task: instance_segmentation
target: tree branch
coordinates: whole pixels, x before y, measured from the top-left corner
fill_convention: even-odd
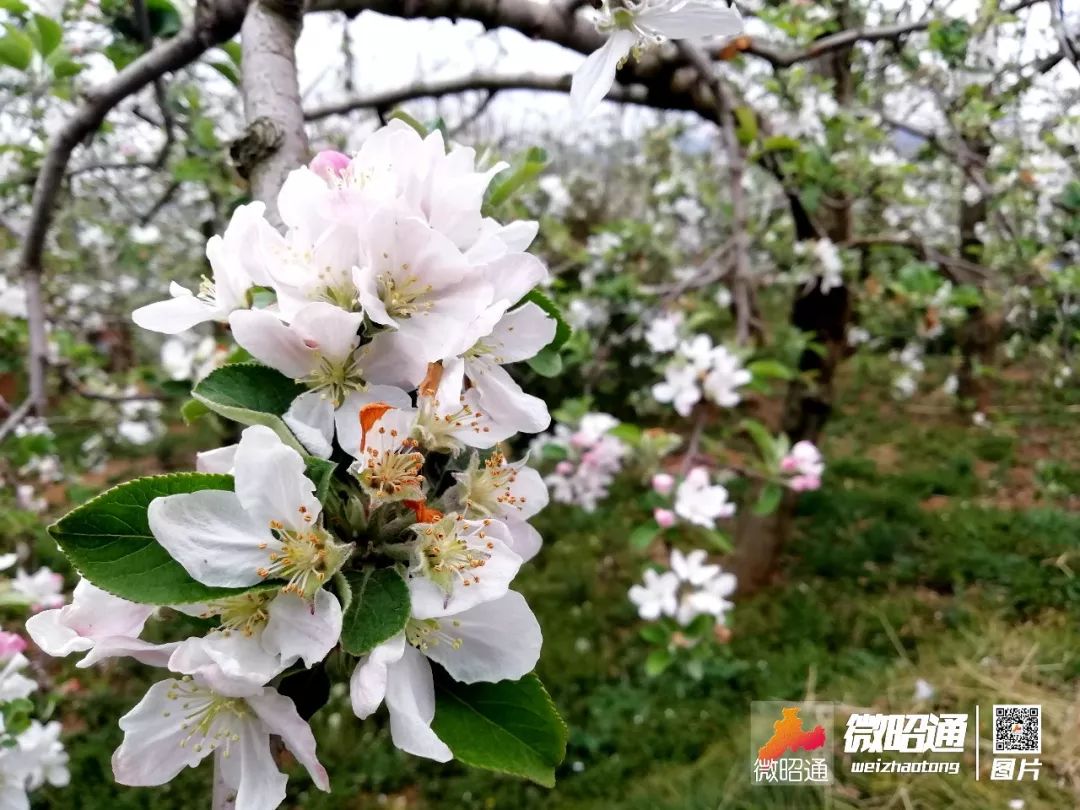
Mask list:
[[[281,225],[276,198],[288,172],[307,162],[309,150],[300,98],[295,52],[296,42],[301,29],[304,6],[303,0],[256,0],[249,8],[242,27],[242,90],[247,128],[244,135],[234,143],[230,151],[240,173],[249,180],[253,197],[266,205],[267,218],[277,227]]]
[[[509,76],[476,74],[453,79],[428,82],[419,82],[397,90],[386,91],[331,104],[305,111],[304,118],[309,122],[362,109],[387,110],[411,100],[422,98],[437,98],[472,91],[485,91],[492,94],[503,90],[531,90],[545,92],[569,92],[572,76],[547,76],[532,74]],[[608,96],[608,100],[648,105],[646,94],[639,88],[616,86]]]
[[[72,152],[88,136],[96,131],[110,111],[123,100],[163,75],[190,64],[209,48],[232,37],[239,29],[246,0],[199,0],[193,25],[132,62],[108,82],[91,91],[75,112],[56,132],[50,140],[34,186],[30,216],[19,256],[19,265],[26,284],[29,309],[30,354],[29,359],[30,399],[36,412],[43,413],[46,402],[45,374],[47,361],[47,347],[44,312],[41,293],[42,255],[57,196]]]

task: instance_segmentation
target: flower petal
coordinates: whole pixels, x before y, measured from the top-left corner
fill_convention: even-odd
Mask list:
[[[464,683],[487,682],[519,678],[533,670],[539,657],[542,641],[542,634],[538,622],[523,596],[510,590],[501,598],[483,603],[450,617],[438,619],[440,630],[456,640],[460,638],[461,644],[433,643],[426,650],[427,657],[443,666],[454,679]]]
[[[391,666],[386,700],[390,715],[391,737],[396,747],[408,753],[442,762],[448,761],[453,758],[452,752],[437,736],[430,727],[435,714],[435,698],[432,671],[425,657],[411,646],[406,645],[402,658]]]
[[[292,754],[306,769],[317,787],[325,792],[329,791],[329,778],[325,769],[318,761],[316,751],[316,741],[309,725],[298,713],[292,700],[280,694],[271,688],[266,688],[261,693],[247,698],[248,703],[271,733],[278,735]]]
[[[313,349],[321,356],[336,364],[345,363],[359,343],[358,332],[364,318],[363,314],[358,312],[348,312],[334,305],[322,301],[309,304],[298,311],[291,323],[292,330],[303,336],[305,345]]]
[[[571,106],[575,116],[583,118],[591,114],[607,94],[614,82],[619,62],[626,57],[637,40],[637,36],[633,32],[621,29],[614,31],[603,46],[589,55],[573,75],[570,96]]]
[[[635,22],[639,25],[669,39],[679,39],[698,40],[713,36],[736,36],[744,31],[744,23],[737,10],[718,5],[714,0],[686,0],[674,11],[661,8],[646,9],[635,14]]]
[[[241,587],[253,585],[262,580],[256,570],[264,565],[267,559],[266,550],[259,550],[259,544],[272,539],[266,524],[256,524],[242,506],[235,493],[218,490],[204,490],[199,492],[161,497],[151,502],[148,511],[149,524],[154,537],[191,576],[208,586]]]
[[[328,399],[318,392],[308,392],[298,396],[292,403],[289,409],[281,418],[309,453],[324,459],[329,457],[332,451],[332,443],[334,432],[334,406]]]
[[[523,562],[527,562],[534,558],[542,547],[542,538],[540,534],[531,524],[524,520],[506,519],[506,523],[511,536],[510,548],[521,557]]]
[[[187,767],[195,767],[210,751],[209,747],[197,750],[195,745],[180,745],[188,733],[182,726],[183,718],[176,701],[169,696],[177,682],[171,679],[153,684],[139,703],[118,721],[125,738],[112,756],[112,767],[117,783],[130,786],[153,786],[167,783]]]
[[[201,323],[217,319],[220,315],[215,308],[185,290],[186,294],[146,305],[135,310],[132,314],[133,321],[142,328],[164,334],[179,334]]]
[[[367,655],[361,658],[354,669],[350,681],[350,698],[354,714],[361,719],[367,718],[380,706],[386,696],[388,680],[388,667],[402,658],[406,645],[405,633],[401,633],[377,646]]]
[[[255,524],[264,532],[268,532],[272,521],[279,521],[286,528],[300,531],[309,529],[321,513],[321,505],[314,494],[315,486],[305,474],[305,462],[300,454],[284,444],[270,428],[257,425],[246,428],[242,433],[235,461],[235,488],[236,496]]]
[[[235,810],[272,810],[280,805],[286,796],[287,776],[279,771],[270,748],[269,734],[261,727],[257,720],[249,719],[243,722],[237,738],[229,746],[227,754],[219,750],[215,756],[215,765],[222,780],[236,791],[235,802],[232,806]]]
[[[502,367],[484,358],[470,358],[466,363],[466,371],[478,394],[480,410],[496,423],[527,433],[536,433],[546,430],[550,423],[550,416],[545,401],[525,393],[521,388]]]
[[[230,315],[229,322],[236,342],[258,360],[293,379],[302,379],[314,372],[318,359],[317,352],[306,344],[301,334],[287,326],[274,314],[266,310],[237,310]]]
[[[362,431],[360,421],[360,410],[362,406],[376,402],[383,402],[395,408],[411,409],[412,401],[409,395],[402,389],[386,385],[375,385],[362,392],[354,392],[348,395],[334,415],[338,444],[351,455],[357,456],[362,438]]]
[[[235,462],[235,456],[238,445],[233,444],[210,450],[198,452],[196,456],[196,471],[204,473],[232,474]]]
[[[337,599],[325,590],[321,589],[316,592],[313,604],[299,595],[282,593],[275,597],[268,607],[269,618],[262,635],[262,643],[265,648],[280,655],[283,665],[290,665],[300,657],[309,668],[324,659],[338,641],[342,625],[342,609]]]

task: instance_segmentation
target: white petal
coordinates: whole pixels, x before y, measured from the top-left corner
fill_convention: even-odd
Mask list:
[[[440,630],[452,638],[461,640],[461,644],[434,643],[426,651],[427,656],[443,666],[454,679],[464,683],[491,682],[507,679],[517,679],[532,671],[539,657],[542,641],[542,635],[538,622],[523,596],[510,590],[501,598],[481,604],[450,617],[438,619]]]
[[[249,705],[271,732],[279,736],[292,754],[306,769],[317,787],[324,791],[329,791],[329,779],[325,768],[319,763],[316,753],[316,741],[309,725],[300,716],[291,700],[268,687],[260,694],[247,698]]]
[[[698,40],[712,36],[735,36],[743,32],[744,24],[738,11],[718,5],[714,0],[686,0],[676,11],[670,11],[659,8],[649,9],[639,12],[635,16],[635,22],[639,25],[667,38]]]
[[[246,428],[241,435],[235,463],[235,488],[236,496],[255,524],[268,533],[271,521],[279,521],[287,528],[295,530],[307,530],[320,515],[321,506],[314,494],[315,485],[305,476],[305,462],[300,454],[284,444],[270,428],[257,425]]]
[[[318,392],[308,392],[297,397],[282,418],[285,423],[309,453],[324,459],[329,457],[332,451],[332,443],[334,432],[334,408],[332,403]]]
[[[637,40],[635,33],[625,30],[616,30],[601,48],[589,55],[581,66],[575,72],[572,79],[570,99],[575,116],[583,118],[590,114],[601,102],[613,85],[619,61],[626,57]]]
[[[217,319],[220,315],[217,309],[195,297],[188,291],[184,295],[146,305],[135,310],[132,314],[133,321],[140,327],[148,330],[165,334],[179,334],[201,323]]]
[[[413,390],[423,379],[427,370],[427,352],[417,338],[411,335],[396,331],[386,331],[378,334],[358,352],[357,361],[365,378],[369,383],[396,387],[407,390]]]
[[[217,490],[205,490],[193,493],[174,495],[158,498],[151,502],[148,511],[149,524],[154,537],[191,576],[207,586],[244,587],[262,581],[256,570],[266,564],[267,552],[258,548],[260,543],[273,540],[266,525],[257,525],[242,507],[235,493]]]
[[[229,322],[236,342],[258,360],[293,379],[303,379],[313,372],[317,363],[317,353],[305,343],[301,335],[282,322],[276,315],[265,310],[238,310],[230,315]]]
[[[314,302],[302,308],[296,315],[291,324],[292,330],[303,336],[305,345],[313,349],[321,356],[336,364],[342,363],[348,360],[359,342],[358,331],[363,322],[364,317],[362,313],[346,311],[338,307],[325,302]]]
[[[500,365],[528,359],[534,356],[554,339],[557,325],[555,320],[548,315],[536,303],[530,302],[504,315],[484,344],[491,346],[491,355],[494,362]]]
[[[529,523],[523,520],[507,519],[506,523],[511,536],[510,548],[522,558],[523,562],[527,562],[534,558],[542,546],[542,538],[538,531]]]
[[[536,256],[526,253],[510,253],[488,264],[484,269],[485,274],[494,286],[497,298],[504,299],[512,306],[548,277],[548,270]]]
[[[37,646],[50,656],[63,657],[75,652],[90,650],[95,645],[93,641],[80,635],[63,621],[62,615],[65,608],[40,611],[26,620],[25,629]]]
[[[110,636],[98,640],[90,651],[76,664],[80,668],[88,668],[103,660],[111,658],[129,657],[145,665],[162,668],[166,667],[179,642],[173,642],[158,644],[123,636]]]
[[[270,748],[270,737],[256,719],[248,719],[240,724],[239,738],[230,744],[227,757],[221,750],[215,754],[215,765],[222,780],[236,791],[234,810],[274,810],[286,797],[287,776],[279,771]]]
[[[233,444],[212,450],[197,452],[196,457],[196,471],[204,473],[233,474],[236,452],[238,445]]]
[[[406,643],[405,634],[401,633],[376,647],[368,654],[360,659],[355,667],[350,680],[350,697],[353,710],[357,717],[364,719],[371,715],[381,704],[386,696],[389,666],[399,660],[404,654]]]
[[[275,597],[268,609],[269,618],[262,635],[262,643],[265,648],[280,655],[283,665],[290,665],[301,657],[308,668],[323,660],[338,641],[341,633],[342,611],[339,601],[326,590],[321,589],[316,592],[313,604],[298,595],[282,593]]]
[[[195,676],[217,693],[247,695],[256,687],[261,687],[285,669],[279,656],[266,649],[257,635],[247,635],[241,632],[230,632],[212,631],[202,638],[194,637],[181,642],[168,660],[169,669],[178,673]]]
[[[385,385],[374,385],[362,392],[354,392],[348,395],[334,415],[338,442],[342,449],[354,456],[358,454],[362,438],[359,417],[361,406],[376,402],[383,402],[395,408],[410,409],[412,405],[411,397],[402,389]]]
[[[546,430],[550,423],[550,416],[544,401],[523,391],[520,387],[501,366],[483,359],[470,359],[467,363],[467,373],[478,393],[480,409],[497,423],[514,427],[519,432],[536,433]]]
[[[119,726],[125,732],[123,741],[111,758],[115,778],[118,783],[130,786],[153,786],[167,783],[185,768],[196,765],[210,752],[207,746],[196,752],[194,745],[181,746],[181,741],[190,733],[181,727],[183,714],[177,701],[167,697],[177,682],[171,679],[154,684],[136,706],[119,720]]]
[[[396,747],[408,753],[442,762],[450,761],[454,755],[430,728],[435,712],[435,698],[432,672],[426,659],[413,647],[406,645],[402,658],[391,666],[386,700],[390,715],[391,737]]]

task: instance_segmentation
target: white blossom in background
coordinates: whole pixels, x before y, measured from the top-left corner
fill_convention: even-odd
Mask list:
[[[552,433],[535,439],[531,449],[532,458],[541,458],[545,447],[559,448],[566,456],[544,480],[551,491],[551,498],[557,502],[576,505],[591,513],[607,495],[610,486],[621,469],[628,450],[627,445],[607,432],[619,424],[615,417],[602,413],[590,413],[582,417],[576,428],[559,422]]]
[[[820,265],[820,291],[826,294],[844,285],[843,272],[843,264],[838,250],[835,244],[827,239],[820,239],[815,242],[814,253]]]
[[[61,575],[52,571],[46,567],[41,567],[31,574],[22,569],[18,570],[11,582],[11,589],[28,603],[34,612],[63,605],[65,598],[63,592],[63,579]]]
[[[643,620],[652,621],[665,617],[672,618],[685,628],[701,615],[711,615],[718,623],[723,623],[726,614],[734,605],[728,598],[734,593],[737,583],[734,575],[723,571],[719,565],[707,563],[707,551],[697,549],[685,554],[673,548],[669,561],[669,569],[663,572],[648,568],[643,574],[643,584],[631,586],[628,596]]]
[[[729,501],[727,489],[719,484],[711,484],[708,470],[702,467],[697,467],[690,470],[676,489],[674,510],[678,516],[689,523],[711,530],[715,529],[717,520],[731,517],[735,512],[735,504]]]
[[[588,57],[573,75],[570,98],[575,115],[583,118],[592,112],[612,87],[618,67],[630,56],[639,54],[644,47],[657,44],[669,39],[698,41],[714,36],[734,37],[743,31],[743,22],[738,12],[715,0],[605,0],[596,20],[597,30],[608,37],[603,46]]]
[[[652,393],[657,402],[672,405],[681,416],[689,416],[695,405],[704,398],[722,407],[734,407],[742,400],[738,389],[751,381],[753,375],[742,366],[742,361],[724,346],[714,346],[707,335],[696,335],[692,339],[681,341],[675,354],[664,368],[664,380],[652,386]]]
[[[674,351],[678,346],[681,340],[680,330],[683,323],[684,317],[681,312],[675,311],[662,314],[652,320],[646,330],[644,336],[647,344],[652,351],[658,353],[668,353]]]

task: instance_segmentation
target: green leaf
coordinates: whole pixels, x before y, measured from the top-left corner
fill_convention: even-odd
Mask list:
[[[212,372],[194,387],[192,397],[220,415],[244,425],[263,425],[271,428],[288,445],[302,454],[307,453],[281,419],[295,398],[307,390],[303,385],[288,378],[271,368],[253,363],[238,363],[224,366]]]
[[[11,13],[14,15],[22,15],[28,13],[30,9],[27,5],[20,0],[0,0],[0,9]]]
[[[403,630],[409,618],[411,605],[408,588],[402,576],[393,568],[368,568],[346,574],[346,579],[351,590],[351,599],[343,617],[341,637],[341,647],[351,655],[363,655]]]
[[[629,539],[630,544],[633,548],[641,550],[647,548],[661,531],[661,528],[655,520],[651,520],[646,523],[638,526],[631,532]]]
[[[104,590],[126,599],[147,604],[177,604],[194,603],[236,594],[248,590],[206,586],[196,581],[158,544],[149,527],[147,511],[150,503],[158,497],[204,490],[233,490],[233,476],[195,473],[180,473],[137,479],[113,488],[72,511],[47,529],[82,577]]]
[[[516,192],[527,183],[541,173],[548,161],[547,153],[542,148],[533,146],[517,157],[511,167],[498,174],[489,188],[485,205],[485,211],[498,208]]]
[[[752,373],[755,378],[762,379],[774,378],[786,380],[791,380],[797,375],[793,370],[784,364],[778,361],[769,359],[765,359],[752,362],[747,365],[747,369]]]
[[[734,113],[737,123],[736,135],[738,140],[744,147],[756,140],[758,132],[758,126],[757,119],[750,107],[741,106],[734,109]]]
[[[34,14],[34,22],[39,40],[37,44],[42,56],[49,56],[59,45],[62,39],[62,29],[59,23],[47,16],[40,14]]]
[[[338,465],[328,460],[311,456],[305,456],[306,465],[305,474],[316,486],[316,497],[325,504],[331,481]]]
[[[196,156],[188,156],[175,163],[172,167],[173,178],[181,182],[204,182],[211,179],[215,175],[216,169],[213,163],[203,158]]]
[[[753,509],[754,514],[760,516],[768,515],[775,511],[779,504],[783,494],[783,489],[779,484],[770,482],[763,487],[756,503]]]
[[[217,71],[235,86],[239,86],[240,82],[240,76],[234,65],[228,62],[222,61],[209,62],[210,67]]]
[[[776,451],[776,443],[772,435],[764,425],[755,420],[745,419],[740,424],[741,429],[748,433],[755,443],[764,461],[770,465],[779,460]]]
[[[7,26],[5,35],[0,38],[0,63],[8,65],[21,71],[25,71],[30,65],[34,49],[33,41],[26,34],[11,26]]]
[[[388,120],[400,120],[407,124],[417,132],[422,138],[426,138],[429,133],[426,127],[413,117],[407,113],[401,110],[396,110],[388,116]]]
[[[208,414],[212,411],[201,402],[194,399],[188,399],[181,407],[180,414],[185,424],[190,424]]]
[[[547,788],[555,785],[555,769],[565,757],[567,729],[539,679],[532,673],[519,680],[466,685],[455,682],[441,670],[436,670],[436,714],[431,727],[453,752],[456,759],[468,765],[526,778]]]
[[[646,674],[651,677],[655,677],[661,674],[669,667],[673,660],[673,656],[669,650],[665,648],[651,651],[646,659],[645,666]]]
[[[546,348],[557,350],[561,348],[572,335],[572,328],[563,315],[559,306],[550,298],[538,290],[532,290],[520,300],[519,305],[530,302],[535,304],[556,321],[556,330],[553,340]]]
[[[557,376],[561,373],[563,365],[561,355],[558,350],[548,346],[543,349],[535,356],[528,361],[528,365],[537,373],[545,377],[553,377]]]
[[[762,146],[762,151],[766,153],[777,151],[798,151],[801,146],[800,142],[793,137],[781,135],[776,135],[764,139]]]
[[[644,432],[641,427],[632,423],[623,422],[608,430],[607,434],[623,442],[632,446],[637,446],[642,440]]]
[[[52,64],[53,76],[58,79],[68,78],[76,75],[85,69],[85,65],[81,64],[69,59],[65,59]]]

